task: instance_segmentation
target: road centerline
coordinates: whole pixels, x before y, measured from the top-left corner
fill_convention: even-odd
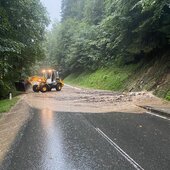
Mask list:
[[[145,170],[132,158],[124,151],[114,142],[101,130],[99,128],[95,128],[96,131],[105,139],[120,153],[127,161],[135,167],[135,169],[140,170]]]

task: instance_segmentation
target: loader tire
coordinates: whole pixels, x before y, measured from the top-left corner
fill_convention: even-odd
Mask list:
[[[61,91],[62,87],[62,85],[60,83],[56,85],[56,91]]]
[[[46,85],[42,85],[40,89],[41,92],[44,93],[48,91],[48,86]]]
[[[38,85],[33,85],[33,91],[35,92],[39,92],[38,87]]]

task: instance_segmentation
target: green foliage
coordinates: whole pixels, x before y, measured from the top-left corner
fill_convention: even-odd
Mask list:
[[[16,97],[11,100],[7,99],[3,100],[0,100],[0,113],[7,112],[12,108],[10,107],[13,107],[15,105],[19,98],[17,97]]]
[[[168,0],[131,0],[127,1],[123,0],[88,0],[84,1],[80,0],[63,0],[62,15],[62,21],[54,25],[53,29],[47,35],[47,45],[46,55],[48,56],[46,62],[52,64],[53,67],[59,67],[63,72],[64,70],[66,76],[70,74],[66,79],[66,82],[77,85],[101,89],[118,90],[122,89],[130,76],[134,73],[134,68],[130,69],[129,65],[133,63],[138,64],[142,60],[145,66],[151,61],[159,61],[158,57],[163,56],[170,47],[170,6]],[[139,88],[144,87],[149,90],[158,87],[163,80],[159,79],[165,70],[161,69],[157,71],[157,69],[153,69],[154,72],[148,73],[147,82],[145,82],[145,77],[141,73],[142,80],[138,82],[144,82]],[[168,86],[167,86],[161,91],[162,97],[166,93]],[[169,54],[165,56],[167,61]],[[159,66],[166,67],[166,64]],[[169,99],[169,92],[166,98]],[[121,66],[120,70],[117,65]]]
[[[62,19],[63,21],[68,19],[71,18],[81,20],[83,17],[83,11],[82,13],[85,3],[85,1],[83,0],[63,0],[62,3]]]
[[[102,19],[104,15],[104,0],[86,0],[84,7],[84,19],[90,24],[97,25]]]
[[[7,97],[9,93],[10,89],[9,84],[8,82],[3,82],[5,81],[0,80],[0,98]]]
[[[170,101],[170,91],[168,91],[168,93],[166,95],[165,99],[169,101]]]
[[[81,0],[63,0],[62,5],[62,19],[61,23],[56,23],[51,32],[49,32],[47,36],[48,40],[47,45],[47,63],[51,62],[54,67],[60,66],[60,69],[64,71],[66,75],[73,72],[79,72],[89,70],[93,71],[103,66],[107,66],[108,67],[114,63],[122,64],[136,63],[145,58],[152,56],[149,54],[157,53],[163,49],[166,51],[170,45],[170,8],[168,0],[131,0],[127,1],[123,0],[89,0],[85,1]]]
[[[115,65],[109,68],[102,68],[97,70],[93,72],[86,72],[79,74],[74,73],[68,76],[64,81],[67,83],[84,87],[99,89],[112,90],[121,90],[124,86],[124,82],[128,79],[130,75],[132,75],[136,67],[137,66],[132,65],[127,67],[123,67],[121,68]]]
[[[1,0],[0,3],[0,74],[1,88],[0,95],[1,97],[5,95],[8,84],[12,85],[14,81],[18,80],[20,78],[24,75],[28,74],[32,65],[38,60],[42,59],[44,56],[44,52],[42,44],[44,40],[45,27],[47,26],[48,22],[48,18],[45,9],[40,2],[40,0],[31,0],[27,1],[23,0]]]

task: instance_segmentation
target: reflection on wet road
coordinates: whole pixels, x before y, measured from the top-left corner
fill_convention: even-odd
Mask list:
[[[53,112],[48,109],[40,110],[34,109],[35,114],[33,118],[26,128],[22,139],[13,157],[9,170],[95,170],[121,170],[146,169],[159,169],[160,165],[164,169],[168,168],[168,157],[169,151],[165,148],[168,143],[169,137],[165,138],[168,132],[168,128],[161,134],[154,135],[153,141],[151,136],[146,136],[155,132],[154,122],[152,125],[152,116],[128,114],[104,113],[106,114],[94,114],[58,112]],[[160,142],[155,142],[156,138],[163,137],[165,144],[162,144],[163,148],[158,147],[161,155],[165,154],[166,157],[159,161],[154,163],[151,161],[158,161],[154,157],[154,148],[149,149],[153,152],[149,161],[145,160],[145,156],[147,155],[146,139],[142,141],[144,146],[140,142],[140,138],[142,137],[148,137],[148,142],[153,142],[148,145],[150,147],[154,146]],[[141,166],[136,167],[114,147],[109,140],[96,131],[97,127],[101,129],[105,134],[109,135],[109,139],[121,146]],[[141,125],[144,126],[150,123],[150,129],[142,131],[142,128],[138,127],[138,123],[142,124],[143,121],[148,123]],[[163,122],[155,118],[158,124],[163,128],[165,127],[167,122]],[[138,134],[139,130],[141,134]],[[151,165],[150,162],[154,164]]]
[[[101,138],[101,136],[91,127],[83,116],[75,114],[67,113],[56,113],[49,110],[45,110],[41,111],[35,110],[35,113],[34,117],[26,129],[22,141],[18,147],[11,164],[9,168],[11,170],[61,170],[84,169],[114,169],[121,169],[134,169],[117,151],[112,148],[108,142]]]

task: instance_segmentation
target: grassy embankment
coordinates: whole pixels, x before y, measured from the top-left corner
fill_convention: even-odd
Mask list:
[[[167,58],[166,56],[161,59],[148,63],[142,63],[142,62],[136,65],[135,64],[131,65],[127,65],[123,67],[117,66],[113,66],[109,68],[101,68],[93,72],[73,73],[69,75],[69,76],[65,78],[65,83],[78,86],[83,87],[108,90],[121,91],[125,90],[128,91],[139,91],[144,90],[153,91],[155,95],[170,101],[170,78],[168,70],[169,70],[169,62],[167,62]]]
[[[12,107],[16,104],[19,98],[20,97],[15,97],[11,100],[8,99],[0,100],[0,117],[1,117],[3,112],[8,112],[11,108]]]
[[[112,90],[118,91],[119,90],[124,89],[125,83],[128,79],[133,73],[136,67],[137,66],[132,65],[130,66],[122,67],[122,68],[115,66],[108,68],[102,68],[97,70],[93,72],[86,72],[79,74],[70,74],[64,81],[69,84],[84,87],[97,89]]]
[[[166,100],[170,101],[170,92],[169,90],[166,96]]]

